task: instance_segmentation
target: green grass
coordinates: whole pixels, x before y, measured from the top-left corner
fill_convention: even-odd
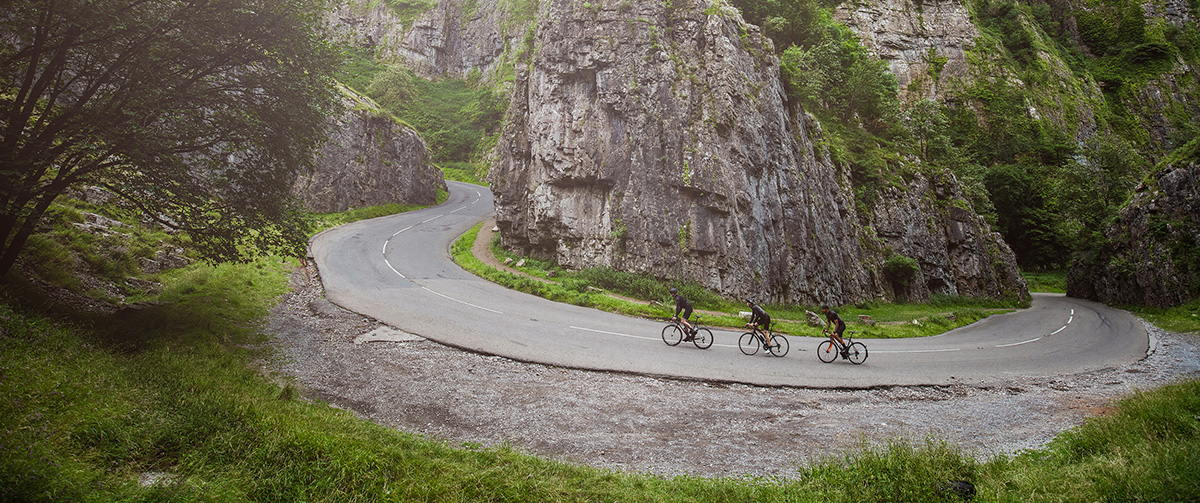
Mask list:
[[[980,502],[1191,501],[1200,489],[1200,380],[1135,394],[1110,415],[1098,417],[1058,438],[1047,448],[983,461],[934,438],[918,445],[899,441],[859,447],[800,464],[793,479],[667,477],[622,473],[546,460],[523,454],[514,446],[460,446],[376,425],[321,402],[302,399],[291,380],[265,372],[278,357],[259,328],[264,315],[287,286],[287,274],[295,262],[271,256],[245,264],[195,264],[156,276],[164,284],[161,293],[142,296],[143,308],[112,315],[51,317],[32,310],[8,284],[0,288],[0,501],[156,502],[425,501],[777,502],[903,502],[940,501],[935,489],[944,480],[966,480],[976,484]],[[138,477],[151,472],[168,474],[169,484],[142,488]],[[607,303],[599,293],[574,292]],[[466,242],[455,243],[457,256]]]
[[[667,289],[675,287],[700,311],[698,320],[702,325],[722,327],[742,327],[746,320],[738,314],[748,310],[743,302],[721,296],[705,289],[693,281],[664,281],[647,276],[602,268],[593,268],[576,271],[568,270],[553,262],[518,256],[502,249],[494,239],[489,248],[498,260],[511,259],[510,267],[524,260],[523,266],[516,269],[536,279],[490,268],[471,254],[480,226],[476,226],[458,239],[453,245],[452,256],[459,265],[483,278],[509,288],[561,302],[634,316],[665,319],[674,314],[674,302]],[[991,315],[1028,306],[1014,301],[991,301],[958,297],[936,296],[926,303],[863,303],[858,305],[835,307],[857,338],[891,338],[933,336],[972,323]],[[820,306],[802,306],[769,304],[762,307],[772,316],[775,329],[783,333],[819,337],[822,329],[806,324],[807,311],[818,312]],[[857,315],[871,316],[874,325],[864,324]],[[608,292],[634,301],[614,297]]]
[[[479,185],[488,185],[485,180],[487,169],[486,165],[472,162],[442,162],[438,166],[444,174],[445,179]]]
[[[1066,293],[1066,271],[1055,271],[1037,272],[1023,271],[1022,276],[1026,279],[1029,292],[1058,293]]]
[[[0,303],[0,501],[691,501],[900,502],[938,501],[937,483],[947,480],[967,480],[976,485],[980,502],[1190,501],[1200,490],[1200,475],[1193,468],[1200,459],[1200,382],[1192,381],[1138,394],[1122,403],[1115,414],[1095,418],[1058,438],[1047,448],[981,462],[944,442],[870,444],[809,462],[788,479],[665,477],[620,473],[550,461],[523,454],[513,447],[458,446],[368,423],[346,411],[300,399],[292,384],[263,375],[255,362],[272,356],[254,324],[285,287],[285,261],[264,259],[252,264],[189,267],[172,276],[161,304],[138,314],[139,321],[121,323],[122,334],[17,310]],[[137,477],[148,472],[168,473],[174,483],[159,487],[139,487]]]
[[[1171,308],[1155,308],[1140,306],[1125,306],[1125,308],[1144,318],[1151,323],[1158,327],[1169,331],[1195,334],[1200,335],[1200,298],[1187,304]]]
[[[392,203],[383,205],[352,209],[344,212],[314,215],[317,221],[316,230],[318,231],[327,229],[352,222],[407,212],[427,207],[420,205],[405,205]],[[440,204],[447,199],[448,193],[440,187],[437,189],[436,204]]]

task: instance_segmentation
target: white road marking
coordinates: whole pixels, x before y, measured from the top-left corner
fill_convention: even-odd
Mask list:
[[[652,337],[640,336],[608,331],[587,328],[575,326],[571,326],[568,328],[584,331],[609,335],[631,338],[649,340],[661,340],[661,337]],[[712,346],[727,347],[733,348],[738,346],[719,344],[713,344]]]
[[[1068,327],[1073,321],[1075,310],[1072,308],[1066,324],[1054,331],[1044,336],[1019,342],[999,345],[993,346],[996,348],[1012,347],[1038,341],[1046,337],[1052,336],[1057,334],[1068,328]]]
[[[996,348],[1017,346],[1025,344],[1035,342],[1042,339],[1042,337],[1038,337],[1036,338],[1020,342],[1000,345],[995,346]]]
[[[455,302],[479,309],[497,314],[504,314],[500,311],[481,306],[457,299],[435,291],[428,288],[429,287],[422,286],[422,289],[434,294]]]
[[[962,348],[948,348],[946,349],[913,350],[884,350],[870,351],[870,354],[874,354],[887,353],[891,354],[904,353],[928,353],[947,352],[960,351]]]

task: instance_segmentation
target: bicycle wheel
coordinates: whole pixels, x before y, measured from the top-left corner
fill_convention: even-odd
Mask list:
[[[831,363],[838,357],[840,352],[833,340],[828,340],[828,339],[819,343],[817,354],[820,360],[825,363]]]
[[[663,328],[662,333],[662,340],[669,346],[675,346],[679,344],[683,337],[683,331],[678,325],[670,324]]]
[[[868,353],[866,346],[860,342],[853,342],[848,349],[848,356],[850,361],[854,364],[862,364],[867,359]]]
[[[757,335],[752,332],[743,333],[739,340],[739,347],[742,352],[747,355],[753,355],[757,353],[761,345],[761,343]]]
[[[693,340],[693,342],[698,349],[706,349],[712,346],[714,340],[712,332],[706,328],[699,328]]]
[[[782,357],[786,355],[790,348],[788,340],[782,335],[776,334],[772,336],[771,341],[770,353],[777,357]]]

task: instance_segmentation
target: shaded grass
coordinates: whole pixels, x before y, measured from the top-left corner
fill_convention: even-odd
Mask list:
[[[494,237],[490,251],[501,261],[510,260],[510,265],[536,279],[492,268],[474,258],[472,251],[481,223],[455,241],[452,250],[453,259],[465,269],[483,278],[506,287],[552,300],[634,316],[665,319],[674,315],[674,303],[668,288],[675,287],[700,311],[698,321],[701,325],[736,328],[744,326],[746,319],[740,313],[749,310],[742,301],[723,297],[690,280],[663,280],[649,276],[602,268],[592,268],[576,271],[566,269],[553,262],[518,256],[501,248]],[[873,338],[917,337],[935,335],[966,325],[1000,312],[1008,312],[1018,307],[1028,307],[1015,301],[997,301],[935,295],[927,304],[867,303],[836,308],[856,337]],[[789,334],[822,337],[821,329],[807,324],[807,312],[819,312],[819,306],[804,306],[768,304],[763,306],[772,317],[774,330]],[[861,314],[872,316],[874,325],[867,325],[857,317]],[[607,291],[625,298],[609,296]]]

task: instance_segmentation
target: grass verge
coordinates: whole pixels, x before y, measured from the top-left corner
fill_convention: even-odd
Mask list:
[[[1022,274],[1026,281],[1029,292],[1060,293],[1066,293],[1066,271],[1041,271],[1037,272],[1023,271]]]
[[[1200,491],[1200,382],[1192,381],[1138,394],[1122,402],[1114,414],[1095,418],[1055,440],[1048,448],[982,462],[941,442],[871,444],[810,462],[792,479],[661,477],[613,472],[530,457],[509,446],[458,446],[368,423],[345,411],[302,398],[287,378],[263,372],[276,357],[259,327],[263,317],[286,287],[290,261],[266,256],[248,264],[195,264],[159,275],[163,291],[146,297],[141,309],[89,318],[50,317],[18,306],[6,286],[0,296],[0,501],[159,502],[407,501],[770,502],[899,502],[954,501],[937,490],[948,480],[966,480],[977,487],[976,502],[1191,501]]]
[[[489,266],[475,257],[472,251],[480,229],[481,223],[456,240],[452,248],[453,260],[465,269],[483,278],[509,288],[556,301],[628,315],[665,320],[674,314],[674,302],[667,289],[675,287],[700,310],[699,324],[720,327],[742,327],[746,321],[739,313],[747,310],[744,303],[708,291],[693,281],[663,281],[648,276],[601,268],[570,271],[552,262],[517,256],[500,248],[494,238],[489,248],[498,260],[522,265],[516,268],[523,274],[516,274]],[[848,331],[856,331],[855,337],[874,338],[894,338],[930,336],[973,323],[990,315],[1028,306],[1011,301],[992,301],[939,295],[926,303],[863,303],[835,308],[847,323]],[[807,312],[819,312],[819,306],[764,305],[779,332],[790,334],[819,337],[822,330],[807,324]],[[870,322],[863,320],[860,315],[869,316]]]
[[[255,324],[285,285],[283,260],[240,265],[192,266],[171,278],[161,304],[136,313],[135,319],[88,326],[26,313],[0,303],[0,493],[1,501],[240,501],[685,501],[900,502],[955,501],[937,492],[946,480],[972,482],[981,502],[1190,501],[1200,490],[1200,475],[1193,468],[1200,459],[1200,382],[1192,381],[1138,394],[1122,402],[1113,415],[1098,417],[1056,439],[1048,448],[979,462],[954,447],[933,440],[915,444],[897,441],[880,446],[867,445],[812,462],[788,479],[665,477],[620,473],[550,461],[523,454],[511,446],[458,446],[368,423],[343,410],[304,400],[286,380],[263,375],[256,362],[272,356]]]

